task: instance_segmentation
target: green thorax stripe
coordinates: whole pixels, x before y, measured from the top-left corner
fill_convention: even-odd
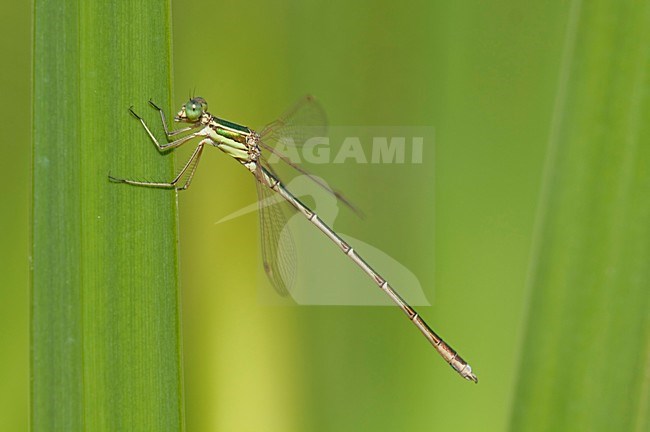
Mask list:
[[[216,122],[223,127],[227,129],[229,129],[240,132],[245,134],[249,134],[251,132],[249,128],[226,120],[218,118],[215,117]]]
[[[229,121],[214,117],[213,118],[212,122],[212,126],[216,133],[223,137],[237,142],[244,143],[246,142],[246,138],[251,132],[250,128]]]

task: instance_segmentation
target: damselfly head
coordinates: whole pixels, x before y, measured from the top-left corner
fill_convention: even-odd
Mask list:
[[[183,105],[181,109],[175,117],[174,121],[180,122],[195,123],[200,120],[202,115],[206,112],[208,106],[206,100],[201,97],[192,97],[188,102]]]

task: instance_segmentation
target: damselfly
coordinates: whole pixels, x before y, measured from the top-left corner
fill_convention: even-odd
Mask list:
[[[214,146],[238,161],[252,173],[256,180],[260,203],[267,201],[273,192],[284,200],[304,216],[333,242],[358,266],[371,278],[374,282],[407,316],[429,341],[443,358],[464,378],[474,382],[478,381],[470,366],[445,342],[434,332],[418,314],[354,249],[286,188],[268,162],[266,155],[275,154],[282,160],[313,180],[345,204],[352,207],[343,196],[306,172],[277,151],[272,144],[288,138],[294,145],[301,146],[321,128],[321,133],[325,132],[325,114],[320,105],[308,95],[277,120],[267,126],[259,133],[247,127],[221,119],[209,113],[207,102],[202,97],[194,97],[184,104],[173,120],[189,125],[181,129],[169,130],[163,110],[150,100],[151,106],[159,111],[163,128],[168,139],[184,133],[188,135],[166,143],[159,143],[143,119],[130,107],[130,112],[138,119],[159,151],[167,151],[178,147],[196,138],[201,139],[192,155],[177,175],[169,182],[149,182],[130,180],[109,176],[111,181],[140,186],[184,190],[189,188],[205,145]],[[276,290],[283,294],[287,293],[286,279],[290,276],[282,260],[278,260],[278,241],[277,224],[272,221],[278,217],[273,213],[272,206],[260,205],[263,262],[265,271]]]

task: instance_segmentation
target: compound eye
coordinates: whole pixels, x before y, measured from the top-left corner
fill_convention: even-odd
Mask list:
[[[188,120],[193,121],[197,121],[204,111],[203,104],[198,99],[193,99],[185,104],[185,113]]]

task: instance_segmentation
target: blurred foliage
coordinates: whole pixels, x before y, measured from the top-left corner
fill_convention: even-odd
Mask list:
[[[5,182],[2,193],[3,203],[0,213],[0,236],[2,240],[0,251],[0,346],[2,353],[0,361],[0,431],[24,431],[28,429],[29,407],[29,354],[29,253],[30,247],[29,224],[31,127],[30,94],[30,30],[31,12],[29,2],[14,2],[9,5],[5,4],[0,19],[0,51],[7,60],[0,70],[0,117],[11,120],[4,123],[3,137],[0,141],[1,150],[0,167]]]
[[[29,2],[6,3],[0,17],[0,51],[5,59],[10,59],[0,70],[0,116],[5,120],[1,146],[0,168],[4,181],[2,210],[0,214],[0,234],[3,246],[0,250],[0,323],[0,392],[0,431],[26,431],[29,417],[29,224],[31,123],[30,79],[31,69],[30,65],[31,19]]]
[[[650,270],[650,124],[650,4],[639,2],[617,2],[596,1],[572,4],[550,141],[550,149],[530,278],[531,292],[528,317],[511,430],[538,430],[641,431],[650,429],[648,389],[650,382]]]

